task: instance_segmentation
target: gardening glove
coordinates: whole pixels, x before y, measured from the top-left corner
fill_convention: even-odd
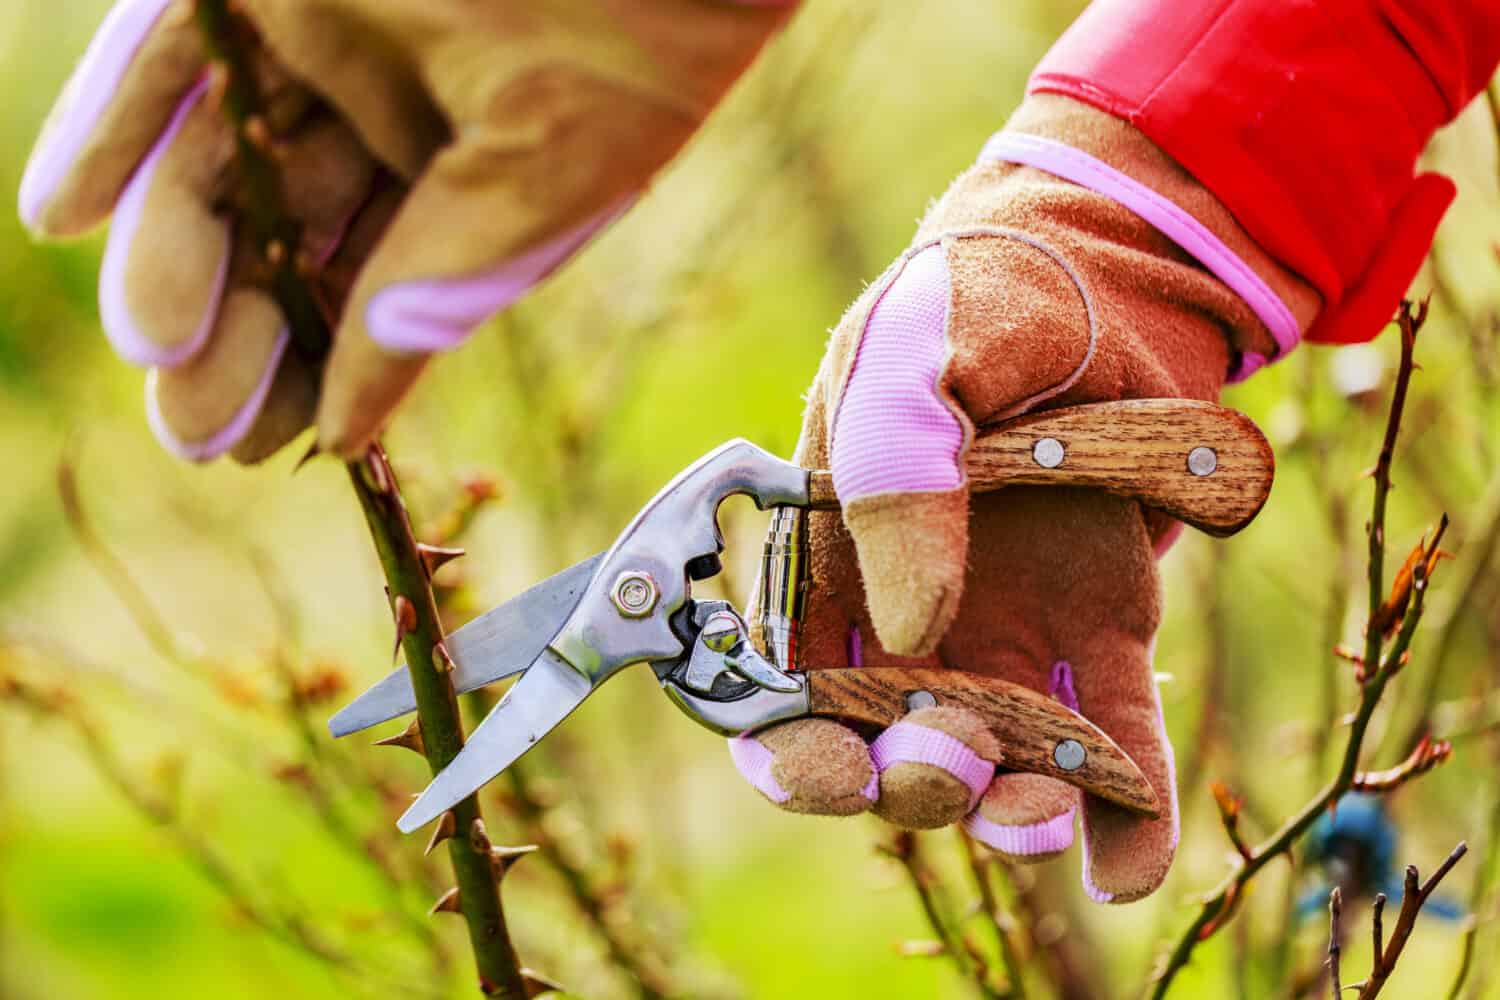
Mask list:
[[[807,515],[811,583],[797,657],[806,667],[943,666],[1000,678],[1049,694],[1101,727],[1139,764],[1162,804],[1159,818],[1147,819],[1094,797],[1082,797],[1085,888],[1096,901],[1126,902],[1151,893],[1167,873],[1179,834],[1173,764],[1151,662],[1162,602],[1155,558],[1180,526],[1128,500],[1085,489],[1015,487],[971,497],[963,470],[965,453],[978,430],[1030,410],[1147,396],[1214,400],[1227,376],[1246,374],[1287,345],[1317,310],[1317,294],[1263,255],[1205,190],[1131,126],[1064,97],[1031,97],[929,212],[909,249],[853,304],[835,331],[809,396],[796,461],[809,468],[831,468],[843,511]],[[791,811],[843,815],[870,810],[901,827],[934,828],[962,820],[972,836],[1021,861],[1051,857],[1071,845],[1081,795],[1070,785],[1031,774],[995,772],[1004,761],[982,718],[962,708],[935,706],[915,710],[867,742],[831,719],[804,719],[774,726],[730,742],[737,766],[768,799]]]
[[[259,36],[252,59],[264,106],[251,141],[267,145],[280,170],[286,211],[304,230],[297,263],[339,321],[327,368],[289,348],[285,321],[268,291],[262,256],[235,217],[234,139],[220,109],[222,78],[211,71],[189,0],[120,0],[105,20],[53,111],[27,167],[20,193],[21,217],[35,233],[53,236],[77,235],[114,215],[100,280],[100,320],[118,354],[149,369],[146,406],[152,427],[169,450],[202,461],[228,451],[246,462],[267,457],[316,417],[320,447],[351,456],[374,436],[435,351],[454,348],[485,318],[515,301],[630,205],[657,169],[678,150],[785,17],[794,0],[606,0],[536,4],[487,0],[236,0]]]

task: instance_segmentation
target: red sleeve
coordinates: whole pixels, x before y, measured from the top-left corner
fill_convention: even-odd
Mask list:
[[[1318,289],[1325,304],[1307,339],[1328,342],[1366,341],[1384,326],[1419,268],[1455,188],[1445,176],[1415,173],[1418,156],[1435,130],[1453,118],[1483,88],[1500,60],[1500,4],[1492,0],[1095,0],[1039,64],[1028,89],[1067,94],[1133,123],[1212,191],[1263,248]]]

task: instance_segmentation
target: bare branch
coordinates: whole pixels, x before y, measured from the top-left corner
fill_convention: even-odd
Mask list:
[[[1379,456],[1373,471],[1374,495],[1368,531],[1368,614],[1362,663],[1360,701],[1351,718],[1339,770],[1331,781],[1263,843],[1240,855],[1220,885],[1203,900],[1198,912],[1167,955],[1151,985],[1152,1000],[1165,997],[1177,974],[1185,967],[1198,943],[1208,938],[1232,918],[1248,884],[1272,860],[1290,852],[1293,845],[1323,813],[1354,787],[1367,730],[1389,681],[1401,670],[1422,615],[1432,567],[1436,565],[1441,539],[1448,522],[1445,514],[1431,543],[1423,542],[1424,557],[1410,561],[1408,599],[1398,617],[1393,638],[1380,624],[1387,596],[1383,576],[1387,498],[1391,488],[1390,471],[1411,378],[1416,368],[1413,355],[1416,336],[1427,316],[1427,303],[1403,302],[1396,318],[1401,338],[1401,357]]]
[[[1342,944],[1342,933],[1341,922],[1342,906],[1341,891],[1337,886],[1331,890],[1329,902],[1330,922],[1330,932],[1326,963],[1329,969],[1331,981],[1331,1000],[1340,1000],[1342,989],[1340,970],[1340,960]]]
[[[1371,972],[1360,990],[1359,1000],[1372,1000],[1380,994],[1394,969],[1411,934],[1423,905],[1442,880],[1467,852],[1467,844],[1461,841],[1426,881],[1419,883],[1419,874],[1416,866],[1410,865],[1406,868],[1402,903],[1397,922],[1385,947],[1374,952]]]

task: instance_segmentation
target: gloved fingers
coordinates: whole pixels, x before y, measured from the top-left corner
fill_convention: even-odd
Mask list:
[[[1159,586],[1150,539],[1137,504],[1085,490],[1016,487],[973,497],[972,548],[964,604],[938,649],[944,664],[1002,678],[1047,694],[1094,721],[1140,763],[1164,804],[1166,820],[1153,825],[1085,796],[1085,811],[1107,824],[1093,831],[1095,849],[1086,862],[1086,883],[1093,898],[1134,899],[1151,891],[1164,876],[1171,859],[1176,819],[1169,774],[1161,765],[1171,757],[1160,731],[1148,650],[1160,618]],[[1035,775],[1001,774],[964,824],[973,837],[1019,860],[1041,860],[1065,849],[1072,841],[1079,794],[1073,787]],[[1141,726],[1143,711],[1155,724]]]
[[[767,799],[787,811],[824,815],[852,815],[868,810],[878,795],[878,778],[869,748],[856,732],[826,718],[796,719],[728,740],[731,758],[743,777]]]
[[[254,465],[267,459],[311,426],[316,408],[320,371],[293,349],[284,351],[270,388],[259,414],[245,434],[230,450],[231,457],[241,465]]]
[[[624,94],[604,80],[559,69],[542,84],[505,92],[493,102],[488,123],[471,123],[429,163],[361,273],[343,315],[325,381],[318,422],[321,447],[346,455],[357,453],[379,429],[419,373],[430,353],[455,348],[486,318],[516,301],[628,207],[652,174],[692,131],[696,121],[677,108]]]
[[[173,367],[153,367],[147,378],[147,411],[149,424],[160,442],[171,452],[190,461],[207,461],[229,450],[246,437],[258,420],[277,381],[277,373],[289,351],[289,338],[279,308],[267,293],[249,287],[234,289],[224,300],[214,336],[188,361]]]
[[[1099,632],[1079,645],[1079,692],[1082,709],[1136,761],[1155,790],[1162,808],[1159,818],[1149,819],[1089,795],[1084,800],[1084,887],[1089,896],[1098,902],[1129,902],[1153,892],[1167,876],[1178,843],[1179,827],[1174,755],[1166,731],[1153,670],[1151,642],[1133,634]]]
[[[1033,623],[1019,634],[1024,645],[1039,641],[1067,668],[1080,712],[1107,733],[1139,766],[1156,791],[1161,807],[1161,817],[1151,820],[1091,796],[1084,796],[1084,886],[1097,901],[1126,902],[1149,894],[1165,878],[1177,844],[1178,820],[1172,751],[1165,732],[1152,664],[1152,648],[1160,617],[1160,586],[1150,539],[1137,504],[1088,490],[1019,488],[999,493],[974,528],[984,560],[1003,561],[1009,568],[1006,592],[999,601],[1015,624]]]
[[[317,404],[317,375],[311,362],[290,349],[281,311],[268,293],[261,289],[260,252],[243,233],[227,270],[223,302],[216,302],[202,345],[187,361],[155,369],[148,387],[148,417],[159,440],[175,455],[204,462],[232,449],[235,459],[247,464],[263,460],[310,425]],[[287,202],[303,225],[303,247],[317,266],[340,249],[344,238],[359,227],[353,220],[370,209],[375,166],[346,125],[327,115],[313,119],[276,147],[283,166]],[[173,204],[184,213],[203,203],[181,190]],[[153,277],[150,269],[140,268],[135,276]]]
[[[326,109],[320,109],[275,140],[273,154],[280,171],[283,209],[302,226],[299,250],[312,268],[321,268],[339,252],[357,216],[367,210],[377,181],[377,164],[349,124]]]
[[[909,829],[932,829],[952,824],[971,812],[993,779],[1001,754],[997,740],[981,717],[960,707],[933,706],[912,711],[879,734],[869,750],[879,775],[879,795],[873,810],[890,823]]]
[[[934,243],[899,260],[845,318],[844,346],[854,354],[831,421],[830,460],[846,523],[858,554],[870,615],[883,648],[900,656],[931,653],[956,615],[962,593],[968,546],[968,495],[961,464],[970,431],[955,402],[940,394],[941,375],[947,364],[951,283],[943,246]]]
[[[99,293],[101,323],[118,355],[138,365],[170,366],[182,363],[200,350],[211,333],[227,277],[231,251],[231,226],[213,207],[214,194],[232,151],[232,141],[216,108],[205,98],[210,87],[206,78],[190,90],[120,195],[101,267]]]
[[[1026,773],[1003,773],[996,775],[975,809],[964,818],[964,828],[973,838],[1018,862],[1031,863],[1047,860],[1065,850],[1073,843],[1075,822],[1081,794],[1075,787],[1048,777]],[[1046,671],[1040,671],[1035,657],[1017,655],[1013,649],[997,651],[990,666],[1000,675],[1050,695],[1072,710],[1079,709],[1071,664],[1058,660]],[[949,643],[972,656],[980,646],[971,632],[964,636],[970,625],[961,612]],[[986,581],[971,583],[971,593],[985,593]]]
[[[1080,795],[1077,789],[1051,778],[1028,773],[1004,773],[996,776],[974,810],[964,817],[963,827],[971,837],[1014,861],[1032,863],[1049,860],[1072,845]]]
[[[138,164],[158,145],[159,137],[178,110],[187,91],[203,75],[205,60],[194,22],[191,0],[121,0],[108,13],[53,109],[28,162],[19,192],[20,217],[33,232],[54,236],[73,235],[89,229],[108,216]]]
[[[116,209],[100,277],[101,318],[108,337],[121,355],[136,363],[172,367],[195,355],[211,334],[226,286],[246,279],[246,274],[229,275],[233,222],[222,206],[234,181],[228,174],[233,156],[233,139],[204,79],[191,92],[127,186]],[[350,128],[326,111],[312,111],[300,86],[279,85],[273,105],[289,112],[276,116],[285,133],[269,133],[269,151],[280,168],[285,210],[302,225],[304,252],[315,266],[334,252],[352,216],[369,195],[376,167]],[[265,253],[265,248],[248,247],[247,262]]]

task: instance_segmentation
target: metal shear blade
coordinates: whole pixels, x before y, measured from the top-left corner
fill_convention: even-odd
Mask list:
[[[471,735],[460,754],[438,774],[396,824],[402,832],[409,833],[432,821],[511,765],[576,708],[592,692],[594,685],[550,649],[544,649],[522,676]]]
[[[600,553],[554,575],[463,626],[444,640],[455,667],[451,680],[457,694],[462,694],[525,671],[538,657],[578,605],[604,555]],[[343,737],[416,710],[415,699],[407,668],[404,663],[333,716],[328,725],[333,737]]]

